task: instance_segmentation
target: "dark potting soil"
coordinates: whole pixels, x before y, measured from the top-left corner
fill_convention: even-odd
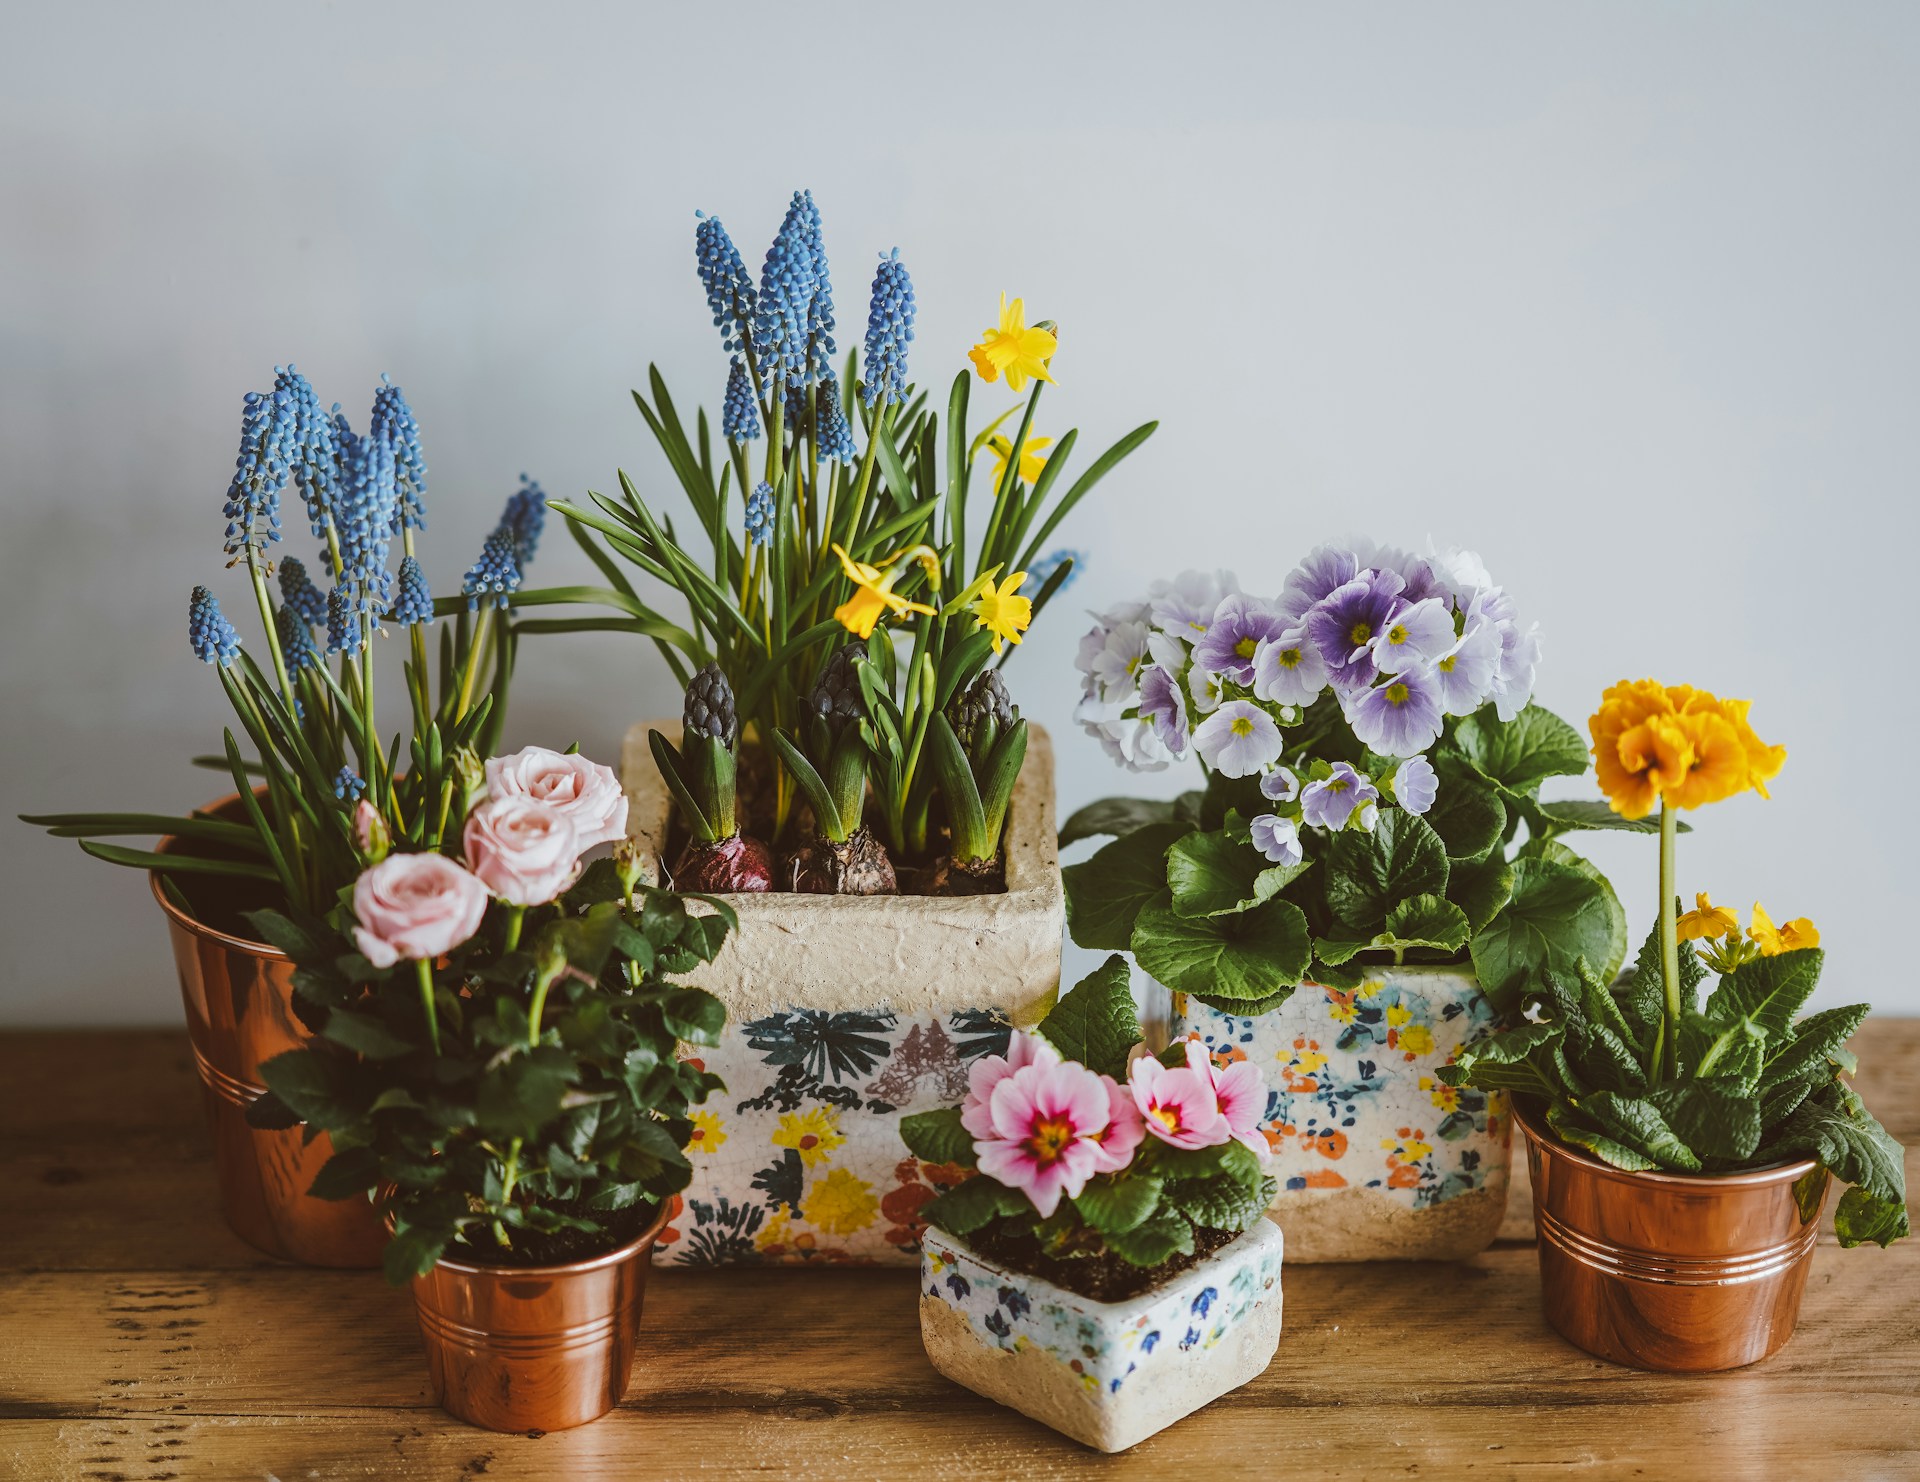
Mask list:
[[[1176,1256],[1157,1267],[1137,1267],[1110,1253],[1058,1259],[1046,1255],[1031,1235],[997,1235],[983,1231],[967,1238],[976,1251],[1024,1274],[1039,1277],[1076,1294],[1101,1302],[1121,1302],[1159,1287],[1237,1238],[1236,1232],[1196,1228],[1194,1253]]]
[[[504,1250],[492,1242],[486,1225],[474,1232],[476,1244],[461,1238],[449,1244],[445,1253],[451,1260],[484,1266],[527,1267],[557,1265],[588,1260],[624,1246],[639,1236],[657,1213],[658,1205],[645,1205],[614,1212],[590,1212],[577,1202],[561,1201],[549,1206],[556,1212],[591,1220],[599,1227],[592,1230],[565,1229],[547,1232],[518,1229],[508,1231],[512,1245]]]

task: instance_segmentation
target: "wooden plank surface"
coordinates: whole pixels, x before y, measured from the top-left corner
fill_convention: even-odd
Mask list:
[[[1503,1244],[1469,1263],[1288,1267],[1286,1333],[1274,1365],[1253,1384],[1119,1458],[1103,1458],[940,1379],[921,1351],[911,1272],[656,1272],[649,1290],[644,1349],[625,1405],[593,1427],[538,1437],[491,1435],[454,1422],[430,1404],[409,1302],[370,1274],[293,1269],[250,1251],[219,1221],[196,1084],[181,1033],[11,1034],[0,1047],[0,1182],[8,1192],[0,1228],[0,1478],[51,1479],[537,1478],[1122,1476],[1395,1477],[1891,1478],[1920,1476],[1920,1245],[1818,1253],[1798,1335],[1777,1358],[1739,1373],[1685,1378],[1636,1374],[1586,1357],[1543,1327],[1531,1244]],[[1920,1021],[1879,1020],[1863,1036],[1862,1093],[1898,1136],[1920,1144]]]

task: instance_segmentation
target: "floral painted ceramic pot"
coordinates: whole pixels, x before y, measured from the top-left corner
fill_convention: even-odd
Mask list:
[[[1122,1302],[1102,1303],[1001,1265],[940,1230],[927,1230],[922,1258],[920,1306],[923,1343],[934,1368],[950,1379],[1103,1452],[1123,1451],[1260,1375],[1274,1357],[1282,1327],[1282,1231],[1269,1220],[1261,1220],[1233,1241],[1153,1290]]]
[[[685,978],[723,1000],[729,1015],[720,1046],[700,1050],[699,1062],[727,1085],[694,1112],[693,1178],[654,1255],[657,1262],[703,1267],[738,1263],[914,1265],[919,1261],[923,1206],[965,1171],[910,1158],[898,1130],[902,1116],[952,1106],[965,1096],[969,1066],[980,1054],[1005,1054],[1012,1029],[1037,1025],[1058,996],[1064,903],[1055,839],[1052,751],[1045,731],[1031,726],[1026,759],[1007,814],[1005,893],[967,897],[842,897],[781,893],[727,895],[740,921],[716,959]],[[649,728],[677,736],[675,725],[637,726],[626,736],[623,769],[632,837],[655,864],[665,849],[672,803],[646,743]]]
[[[1279,1009],[1253,1018],[1224,1013],[1174,994],[1170,1036],[1203,1040],[1219,1062],[1254,1059],[1274,1086],[1263,1122],[1280,1190],[1272,1211],[1286,1231],[1289,1258],[1296,1262],[1465,1258],[1490,1246],[1505,1215],[1513,1124],[1506,1094],[1448,1087],[1435,1074],[1463,1045],[1492,1032],[1496,1016],[1470,972],[1454,967],[1379,967],[1353,990],[1303,983]]]

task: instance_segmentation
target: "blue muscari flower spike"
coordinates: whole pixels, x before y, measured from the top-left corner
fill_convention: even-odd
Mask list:
[[[264,553],[267,546],[280,539],[280,496],[288,480],[295,447],[297,413],[293,398],[278,382],[287,373],[276,366],[276,387],[268,393],[247,392],[243,400],[242,430],[236,465],[222,510],[227,519],[223,548],[232,563],[251,548]]]
[[[770,246],[763,265],[751,342],[763,377],[793,383],[806,381],[808,371],[808,327],[811,302],[815,294],[817,267],[814,257],[807,199],[801,192],[795,192],[782,226]]]
[[[231,624],[222,614],[217,601],[205,586],[195,586],[191,594],[189,617],[189,638],[195,655],[203,662],[225,666],[239,653],[241,639]]]
[[[339,437],[341,478],[334,509],[344,580],[351,584],[356,611],[375,613],[384,610],[390,597],[391,575],[385,567],[395,525],[398,496],[393,448],[384,438],[370,434],[360,438],[345,430]]]
[[[749,376],[742,360],[736,355],[731,362],[723,406],[722,429],[724,437],[733,442],[751,441],[761,436],[760,415]]]
[[[514,533],[505,522],[487,537],[477,561],[465,574],[462,590],[468,599],[467,605],[470,612],[479,610],[484,599],[503,610],[510,605],[509,594],[518,588],[522,575],[516,559]]]
[[[912,342],[915,298],[911,279],[895,247],[891,254],[883,255],[874,280],[865,350],[863,400],[867,406],[906,401],[908,345]]]
[[[719,219],[697,211],[696,246],[697,269],[715,325],[722,332],[723,349],[732,353],[743,349],[755,316],[756,292],[743,260]]]
[[[338,473],[338,455],[333,421],[322,408],[310,384],[291,364],[276,376],[275,391],[285,390],[293,406],[294,432],[291,459],[293,478],[303,495],[313,537],[324,541],[327,534]]]
[[[376,390],[370,419],[369,436],[383,440],[392,451],[397,497],[393,529],[396,534],[403,528],[421,530],[426,528],[424,502],[427,472],[420,443],[419,426],[400,389],[383,372],[380,385]]]
[[[1059,548],[1029,566],[1028,574],[1036,593],[1043,588],[1056,570],[1068,561],[1072,561],[1072,565],[1057,591],[1063,591],[1077,580],[1086,558],[1083,552],[1072,548]]]
[[[802,193],[807,240],[814,267],[814,290],[807,309],[808,355],[806,378],[810,384],[829,374],[836,347],[834,336],[835,323],[829,275],[829,265],[823,242],[821,215],[809,191]]]
[[[532,561],[542,533],[546,516],[546,496],[540,485],[521,472],[522,488],[510,497],[502,517],[500,527],[510,533],[513,543],[516,566],[522,575]]]
[[[744,510],[744,519],[746,534],[755,546],[765,545],[771,538],[775,513],[775,500],[771,485],[763,481],[756,485],[746,502]]]
[[[830,370],[822,374],[816,390],[817,424],[815,430],[815,438],[821,459],[852,463],[857,460],[858,454],[845,414],[837,381]]]
[[[388,614],[393,621],[406,626],[431,624],[433,620],[433,600],[420,563],[414,556],[403,557],[399,572],[396,599]]]
[[[294,557],[286,557],[279,564],[278,577],[284,608],[293,611],[302,622],[311,627],[323,626],[327,619],[327,606],[326,599],[309,577],[304,563]]]
[[[363,796],[366,790],[366,784],[351,766],[343,765],[334,778],[333,787],[336,798],[345,801],[356,801]]]
[[[275,624],[280,647],[290,676],[296,675],[304,669],[318,665],[319,657],[314,646],[310,626],[291,605],[283,605],[275,612]]]
[[[362,636],[354,600],[344,583],[334,587],[329,593],[327,601],[327,650],[329,654],[338,653],[351,657],[359,652]]]

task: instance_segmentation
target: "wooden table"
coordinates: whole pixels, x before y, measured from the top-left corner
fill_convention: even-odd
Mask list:
[[[1797,1337],[1780,1356],[1742,1372],[1689,1378],[1649,1376],[1610,1366],[1570,1348],[1543,1326],[1523,1188],[1501,1244],[1469,1263],[1289,1267],[1285,1337],[1263,1378],[1121,1457],[1104,1458],[942,1380],[925,1361],[918,1336],[914,1276],[905,1270],[657,1272],[649,1292],[644,1347],[624,1406],[591,1427],[540,1436],[496,1435],[463,1426],[430,1405],[410,1302],[374,1275],[293,1268],[258,1255],[224,1228],[184,1032],[6,1034],[0,1052],[0,1472],[23,1482],[203,1479],[593,1479],[755,1475],[863,1478],[1106,1475],[1113,1477],[1428,1478],[1870,1479],[1920,1476],[1920,1244],[1818,1253]],[[1920,1146],[1920,1020],[1875,1020],[1859,1036],[1863,1094],[1898,1137]]]

